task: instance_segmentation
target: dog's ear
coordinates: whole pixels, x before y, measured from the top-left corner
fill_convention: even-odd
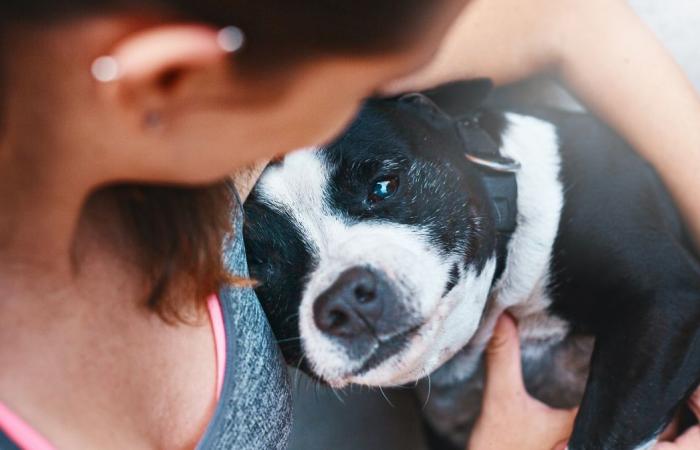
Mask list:
[[[435,116],[440,117],[440,116],[444,117],[446,113],[429,97],[422,93],[410,93],[402,96],[398,98],[398,101],[402,103],[414,105],[429,113],[433,114]]]
[[[453,82],[422,93],[423,95],[431,100],[434,105],[442,111],[452,117],[460,117],[469,115],[482,106],[493,89],[493,84],[491,80],[486,78],[481,78],[472,80]]]

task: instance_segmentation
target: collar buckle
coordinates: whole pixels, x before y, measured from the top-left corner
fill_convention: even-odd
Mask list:
[[[466,117],[462,117],[456,120],[457,132],[465,146],[464,156],[467,162],[476,166],[480,173],[495,215],[495,225],[498,232],[504,235],[511,235],[517,226],[517,199],[518,193],[516,175],[522,168],[521,163],[502,154],[499,146],[493,139],[481,126],[478,114]]]
[[[479,121],[480,117],[478,116],[463,118],[457,121],[458,133],[464,142],[467,143],[465,153],[467,160],[481,168],[487,169],[494,172],[505,173],[516,173],[520,171],[522,167],[520,162],[501,154],[499,146],[483,128],[481,128]]]
[[[472,163],[480,167],[496,172],[514,174],[520,171],[522,167],[521,163],[510,158],[500,156],[495,158],[484,158],[468,153],[465,153],[465,158]]]

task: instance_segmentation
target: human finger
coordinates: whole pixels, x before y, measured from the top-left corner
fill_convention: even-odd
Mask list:
[[[495,396],[508,397],[525,392],[521,364],[520,345],[517,327],[514,320],[508,315],[504,314],[498,320],[492,337],[486,350],[486,356],[487,376],[484,397],[489,398]]]

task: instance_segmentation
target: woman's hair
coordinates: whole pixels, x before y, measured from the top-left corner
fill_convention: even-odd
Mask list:
[[[102,1],[90,0],[3,0],[0,4],[0,20],[54,21],[62,18],[118,12],[169,14],[175,19],[206,22],[219,27],[234,25],[242,29],[246,36],[246,47],[236,54],[237,64],[252,70],[283,66],[325,54],[342,55],[381,53],[401,48],[405,43],[419,35],[422,25],[430,21],[432,15],[445,0],[106,0]]]
[[[449,0],[104,0],[1,0],[0,5],[0,41],[4,23],[42,23],[111,13],[158,14],[178,20],[206,22],[219,27],[234,25],[242,29],[246,36],[246,46],[236,54],[236,67],[253,74],[264,75],[287,71],[295,64],[326,55],[359,55],[378,54],[398,50],[420,33],[421,24],[428,22],[438,5]],[[195,286],[193,296],[203,306],[206,297],[234,279],[223,266],[222,243],[231,229],[231,218],[235,195],[231,182],[223,182],[217,185],[199,188],[187,188],[144,186],[126,186],[108,187],[94,194],[91,201],[102,201],[108,197],[119,205],[124,225],[138,248],[140,261],[151,282],[147,305],[165,318],[180,318],[181,305],[175,304],[170,292],[180,287],[179,281],[183,275]]]

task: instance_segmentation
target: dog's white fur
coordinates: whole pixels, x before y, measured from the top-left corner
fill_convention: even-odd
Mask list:
[[[560,164],[556,131],[551,124],[532,118],[508,113],[509,126],[504,136],[502,153],[522,163],[522,170],[518,174],[518,226],[508,247],[508,261],[504,274],[492,293],[493,299],[482,321],[496,264],[494,256],[479,275],[468,270],[461,274],[459,282],[446,298],[441,297],[455,258],[445,258],[431,244],[419,226],[366,222],[352,224],[331,209],[325,196],[331,169],[319,154],[309,149],[287,156],[283,165],[270,168],[262,178],[259,191],[264,202],[289,216],[301,232],[311,253],[318,259],[317,269],[311,274],[304,292],[300,309],[300,330],[303,348],[313,370],[333,387],[341,387],[350,383],[381,386],[404,384],[419,379],[432,372],[470,343],[469,351],[462,352],[451,364],[463,377],[476,367],[480,353],[490,337],[497,317],[507,308],[518,316],[526,351],[539,351],[543,343],[559,341],[567,332],[565,323],[545,313],[550,301],[546,293],[550,258],[563,203],[563,194],[559,176]],[[346,270],[357,266],[369,266],[384,272],[398,289],[408,311],[417,315],[424,323],[403,351],[360,376],[351,375],[365,362],[351,359],[341,345],[323,335],[313,321],[313,301]]]

